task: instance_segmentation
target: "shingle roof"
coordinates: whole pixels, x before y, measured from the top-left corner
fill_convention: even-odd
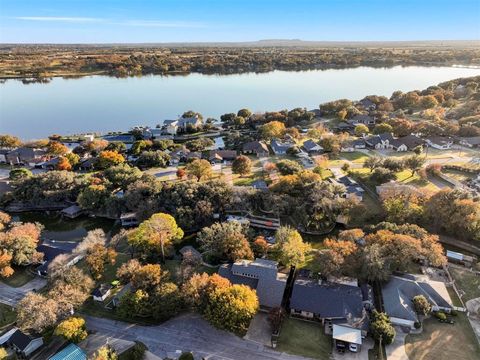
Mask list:
[[[8,341],[10,343],[16,346],[19,350],[23,351],[30,344],[33,339],[28,335],[19,330],[16,330],[12,335]]]
[[[285,142],[285,143],[280,141],[276,139],[272,139],[270,144],[275,153],[280,152],[285,152],[290,148],[294,146],[292,143]]]
[[[291,309],[301,310],[318,314],[323,318],[344,318],[351,314],[354,318],[358,318],[362,317],[364,307],[362,302],[363,298],[361,288],[342,284],[328,283],[318,284],[317,281],[305,279],[297,279],[294,284],[290,304]]]
[[[263,152],[269,152],[267,145],[265,143],[258,141],[251,141],[253,142],[248,142],[244,144],[243,143],[242,150],[245,151],[253,151],[258,153],[258,152],[262,153]]]
[[[112,288],[113,287],[109,284],[102,284],[93,290],[92,295],[98,297],[102,297],[106,295]]]
[[[50,356],[49,360],[86,360],[87,356],[85,352],[75,344],[70,344],[62,350],[51,357]]]
[[[260,305],[270,307],[276,307],[281,305],[286,284],[286,276],[278,273],[277,267],[277,263],[273,261],[262,259],[257,259],[254,261],[242,260],[227,266],[222,266],[219,270],[219,274],[229,279],[232,283],[239,284],[245,284],[256,290]]]
[[[392,317],[413,321],[418,320],[412,301],[413,298],[418,295],[424,295],[431,304],[443,307],[451,307],[451,300],[446,289],[442,291],[441,287],[445,288],[444,282],[428,281],[417,278],[413,275],[407,274],[402,276],[392,276],[389,282],[383,286],[382,291],[385,310],[388,315]]]
[[[317,147],[321,146],[312,140],[310,139],[303,143],[303,147],[308,151],[310,151]]]

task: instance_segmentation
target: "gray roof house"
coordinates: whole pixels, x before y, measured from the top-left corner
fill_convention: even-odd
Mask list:
[[[435,136],[433,136],[426,139],[426,143],[433,148],[443,150],[450,149],[453,144],[453,138],[449,137]]]
[[[277,139],[272,139],[270,145],[273,151],[276,155],[281,154],[286,154],[287,150],[295,145],[291,142],[283,142]]]
[[[242,284],[256,290],[260,305],[265,308],[272,308],[281,306],[284,294],[287,278],[287,274],[278,273],[278,266],[277,262],[258,258],[253,261],[247,260],[241,260],[231,264],[226,264],[221,266],[218,271],[219,275],[228,279],[234,284]]]
[[[389,281],[382,287],[382,292],[385,311],[390,317],[392,323],[398,325],[414,327],[414,323],[418,321],[418,317],[414,309],[412,299],[418,295],[423,295],[431,303],[433,311],[444,310],[448,311],[453,307],[452,302],[445,285],[443,282],[429,280],[427,277],[408,274],[400,276],[392,276]]]
[[[251,154],[253,153],[257,155],[259,157],[266,157],[269,155],[269,151],[267,146],[264,142],[260,141],[251,141],[253,142],[248,142],[242,145],[242,152],[247,154]]]
[[[469,147],[479,147],[480,145],[480,136],[475,136],[477,137],[466,137],[460,138],[459,143],[461,145]]]
[[[381,133],[383,134],[375,135],[371,136],[367,138],[365,138],[365,142],[367,146],[377,149],[391,149],[392,147],[391,143],[395,140],[394,139],[391,133]]]
[[[5,155],[6,161],[7,163],[15,165],[16,164],[27,164],[25,165],[34,164],[41,161],[41,159],[45,157],[45,151],[43,150],[26,147],[21,147],[11,151]]]
[[[293,286],[290,302],[290,313],[295,316],[326,321],[336,320],[335,323],[350,322],[358,322],[362,328],[366,319],[365,308],[371,306],[373,297],[371,288],[366,285],[362,287],[324,281],[318,281],[310,279],[298,278],[295,282]]]
[[[347,121],[351,124],[354,125],[362,124],[367,125],[374,125],[375,123],[375,119],[370,116],[366,115],[355,115],[354,117]]]
[[[392,145],[392,148],[397,151],[407,151],[407,150],[411,151],[412,150],[418,146],[422,145],[426,142],[424,140],[415,135],[406,135],[408,136],[401,137],[397,139],[394,139],[390,141],[390,145]]]
[[[321,146],[317,143],[310,139],[303,143],[303,147],[308,153],[319,152],[323,151],[323,147]]]
[[[37,336],[35,337],[28,335],[17,329],[10,337],[7,341],[7,345],[13,349],[19,354],[25,357],[29,357],[32,353],[43,345],[43,340],[41,336]]]

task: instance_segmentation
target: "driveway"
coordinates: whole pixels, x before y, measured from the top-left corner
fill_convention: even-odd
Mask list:
[[[30,281],[26,284],[20,287],[12,287],[0,282],[0,303],[6,304],[11,306],[15,306],[27,293],[33,290],[38,290],[42,288],[46,285],[47,282],[44,278],[36,277]]]
[[[250,324],[248,331],[244,338],[248,340],[256,342],[267,346],[271,346],[272,327],[268,318],[268,314],[264,312],[258,312],[253,319]]]
[[[287,360],[303,360],[307,358],[277,352],[253,341],[242,339],[231,334],[214,328],[198,315],[194,314],[185,314],[157,326],[142,326],[120,322],[108,319],[85,316],[87,323],[87,328],[105,336],[132,341],[138,340],[144,343],[155,356],[165,357],[167,353],[171,353],[177,350],[186,351],[192,351],[208,360],[242,360],[246,359],[261,360],[270,360],[274,359]]]
[[[342,354],[338,352],[338,351],[334,349],[332,355],[333,359],[336,360],[367,360],[369,359],[368,355],[368,351],[374,347],[374,342],[372,338],[366,338],[362,340],[362,344],[361,351],[356,353],[353,353],[348,351]]]
[[[409,359],[405,351],[405,339],[408,334],[404,333],[400,327],[395,327],[396,333],[395,339],[392,344],[385,347],[386,349],[387,360],[409,360]]]

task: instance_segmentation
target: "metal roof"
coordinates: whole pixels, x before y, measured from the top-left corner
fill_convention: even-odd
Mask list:
[[[51,357],[50,356],[49,360],[86,360],[87,356],[84,351],[74,344],[69,344],[67,347],[62,350]]]
[[[361,334],[361,330],[345,326],[333,324],[333,333],[332,335],[333,339],[343,341],[360,345],[362,344]]]

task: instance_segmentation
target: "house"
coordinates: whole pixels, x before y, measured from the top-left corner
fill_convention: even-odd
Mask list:
[[[163,130],[168,134],[172,135],[176,135],[179,133],[184,132],[188,129],[194,129],[199,127],[203,125],[202,120],[196,114],[194,117],[186,118],[181,117],[177,120],[165,120],[163,124]]]
[[[391,143],[394,139],[391,133],[382,133],[384,134],[375,135],[365,138],[365,143],[368,147],[376,149],[392,149],[392,147]]]
[[[32,353],[43,345],[43,340],[41,336],[32,336],[28,335],[17,329],[10,337],[5,344],[11,348],[18,354],[24,357],[29,357]]]
[[[331,178],[330,177],[330,181],[335,184],[340,184],[344,186],[345,188],[345,192],[342,197],[346,198],[350,198],[353,196],[357,197],[361,201],[363,198],[365,190],[354,180],[351,178],[347,176],[342,176],[337,179]]]
[[[423,295],[430,302],[433,311],[444,311],[449,312],[452,308],[452,302],[444,282],[430,280],[425,276],[406,274],[401,276],[392,276],[388,282],[382,288],[382,293],[385,311],[390,317],[392,324],[396,325],[407,326],[413,329],[415,323],[419,321],[418,316],[414,308],[412,300],[416,295]]]
[[[372,111],[376,109],[376,104],[367,98],[363,98],[365,99],[360,100],[359,103],[364,109],[368,111]]]
[[[8,152],[5,156],[7,164],[8,163],[11,165],[27,165],[34,166],[38,163],[46,159],[46,151],[39,149],[35,149],[27,147],[21,147]]]
[[[291,142],[283,142],[277,139],[272,139],[270,143],[270,145],[273,151],[276,155],[281,155],[286,154],[287,150],[294,146],[295,146],[295,144]]]
[[[121,214],[120,219],[121,225],[124,227],[133,227],[139,225],[139,221],[136,215],[136,213],[130,212],[132,213],[127,213]]]
[[[219,269],[218,273],[229,280],[234,284],[244,284],[256,290],[261,308],[274,308],[282,305],[283,298],[287,279],[287,275],[278,272],[278,263],[274,261],[258,258],[253,261],[249,260],[241,260],[231,264],[222,265]]]
[[[264,142],[260,141],[251,141],[253,142],[248,142],[242,145],[242,152],[245,154],[256,154],[257,157],[267,157],[269,156],[269,152],[268,147]]]
[[[343,122],[339,122],[334,128],[335,131],[338,132],[348,132],[353,134],[354,127],[355,126],[347,122],[341,121]]]
[[[431,147],[441,150],[447,150],[451,148],[453,144],[453,139],[450,137],[445,137],[438,136],[434,137],[430,137],[426,139],[426,143]]]
[[[83,213],[83,209],[79,206],[75,204],[66,208],[61,211],[61,214],[71,219],[73,219],[79,216]]]
[[[48,268],[51,262],[58,256],[64,254],[70,255],[76,246],[76,243],[61,242],[57,242],[53,243],[44,241],[42,244],[37,246],[37,252],[43,253],[43,258],[41,264],[37,266],[35,270],[39,276],[46,277],[48,274]],[[73,255],[69,257],[66,266],[71,266],[75,264],[84,257],[82,255]]]
[[[81,171],[91,171],[94,169],[97,159],[96,157],[92,157],[85,159],[81,160],[78,166],[78,169]]]
[[[396,139],[393,139],[393,140],[389,142],[393,149],[399,152],[411,151],[417,147],[425,144],[424,140],[415,135],[409,135],[407,136]]]
[[[4,149],[0,149],[0,163],[5,163],[7,162],[7,158],[6,155],[12,150]]]
[[[251,185],[254,189],[265,191],[268,190],[268,186],[266,182],[263,180],[256,180],[252,182]]]
[[[87,356],[85,352],[79,347],[72,343],[54,355],[49,358],[48,360],[86,360]]]
[[[54,157],[46,161],[35,164],[35,168],[50,170],[55,170],[57,167],[60,160],[60,157]]]
[[[94,289],[92,293],[93,299],[94,301],[103,302],[110,294],[112,287],[112,285],[108,284],[101,284],[101,285]]]
[[[368,126],[369,125],[375,125],[375,119],[372,117],[368,115],[364,115],[358,114],[360,115],[356,115],[352,118],[347,121],[347,122],[353,126],[355,126],[361,124]]]
[[[192,247],[193,246],[188,245],[183,247],[179,250],[179,252],[182,256],[183,260],[188,259],[188,260],[200,263],[203,261],[202,255],[199,251]]]
[[[468,267],[470,267],[476,263],[476,257],[449,250],[446,251],[446,256],[448,260],[448,261],[462,264]]]
[[[312,140],[310,139],[306,141],[302,145],[306,152],[311,153],[319,153],[323,151],[323,147],[318,144]]]
[[[366,144],[364,139],[354,139],[356,140],[352,140],[344,142],[341,145],[340,151],[343,152],[353,152],[357,150],[358,149],[364,149],[366,148]]]
[[[237,152],[233,150],[212,150],[207,153],[207,157],[210,162],[221,163],[221,162],[234,161],[237,156]]]
[[[461,145],[466,146],[470,148],[476,148],[480,147],[480,136],[475,136],[477,137],[468,137],[460,138],[459,143]],[[0,160],[1,162],[1,158],[0,156]]]
[[[361,329],[362,333],[362,337],[366,336],[368,324],[368,317],[365,310],[372,306],[373,292],[369,286],[363,285],[362,287],[305,278],[297,278],[294,283],[290,303],[290,311],[291,315],[308,319],[320,321],[325,325],[341,324]]]
[[[415,195],[422,196],[422,192],[417,188],[415,186],[394,181],[391,181],[386,183],[376,186],[376,193],[381,197],[379,198],[384,198],[388,197],[389,198],[402,195],[409,195],[413,194]]]

